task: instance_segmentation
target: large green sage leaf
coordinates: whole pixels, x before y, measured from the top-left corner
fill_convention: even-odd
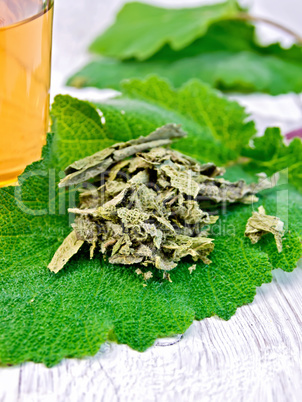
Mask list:
[[[221,218],[213,233],[216,246],[211,258],[213,262],[208,266],[199,262],[194,272],[189,274],[190,261],[185,261],[171,273],[172,283],[162,280],[157,269],[145,288],[143,279],[134,272],[134,268],[110,265],[100,257],[90,260],[88,248],[73,258],[62,272],[56,275],[49,272],[47,266],[53,254],[70,230],[65,204],[73,198],[73,192],[65,193],[54,191],[60,176],[60,170],[67,164],[122,138],[134,129],[132,136],[143,134],[149,129],[146,110],[144,120],[138,112],[138,120],[134,120],[134,102],[132,118],[125,118],[129,112],[121,113],[113,102],[99,106],[104,116],[93,105],[65,96],[59,96],[52,109],[53,133],[43,154],[43,160],[30,166],[20,178],[20,187],[7,187],[0,190],[0,364],[15,364],[30,360],[52,366],[65,357],[81,357],[95,354],[102,343],[109,340],[125,343],[138,350],[142,351],[151,346],[156,338],[184,332],[194,318],[199,319],[216,315],[228,320],[235,312],[236,308],[253,300],[257,286],[270,281],[272,269],[276,267],[291,270],[302,255],[301,239],[302,199],[301,194],[289,189],[289,221],[290,236],[286,236],[284,247],[286,255],[276,255],[273,237],[269,235],[254,246],[244,235],[245,225],[252,212],[253,206],[234,206],[225,212],[221,210]],[[265,207],[268,214],[275,214],[286,205],[279,196],[279,188],[276,192],[267,192],[260,201]],[[128,90],[132,97],[137,94],[137,106],[142,105],[143,88],[149,91],[149,99],[155,99],[154,95],[144,83],[135,82]],[[150,103],[149,110],[150,115],[168,100],[167,91],[163,90],[162,95],[157,94],[158,104]],[[225,103],[225,113],[234,107]],[[162,120],[167,112],[163,105]],[[186,91],[188,102],[193,102]],[[128,126],[128,133],[122,130]],[[156,123],[151,118],[151,125]]]

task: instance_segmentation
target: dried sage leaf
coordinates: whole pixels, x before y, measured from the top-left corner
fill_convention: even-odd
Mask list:
[[[73,225],[74,231],[69,244],[67,239],[58,251],[58,255],[64,255],[49,268],[59,270],[77,250],[84,241],[90,245],[90,258],[94,256],[95,250],[99,249],[112,264],[116,264],[153,266],[166,272],[174,269],[182,258],[189,257],[196,261],[200,260],[207,264],[211,263],[209,256],[214,248],[214,240],[209,237],[209,228],[220,218],[210,212],[221,203],[251,203],[256,200],[255,193],[260,189],[270,186],[261,176],[261,183],[248,185],[242,180],[233,183],[223,179],[224,170],[211,163],[201,165],[196,160],[162,145],[169,145],[174,138],[180,138],[186,135],[178,125],[169,124],[158,129],[146,137],[141,137],[124,143],[120,143],[74,163],[66,169],[67,176],[61,181],[60,186],[68,186],[79,183],[80,206],[68,210],[77,216]],[[270,229],[262,227],[251,234],[253,241]],[[190,273],[194,270],[194,265],[189,269]],[[169,279],[168,273],[164,278]],[[91,178],[93,182],[87,183]],[[144,277],[148,277],[148,271]]]
[[[76,162],[69,166],[65,169],[66,177],[59,182],[59,187],[65,187],[80,184],[80,183],[96,177],[105,172],[113,163],[121,161],[137,153],[153,148],[159,147],[170,144],[173,138],[181,138],[186,136],[186,133],[181,129],[179,125],[171,124],[167,124],[153,132],[146,137],[143,137],[123,143],[116,144],[93,155]]]
[[[66,238],[62,244],[58,249],[52,259],[48,267],[53,273],[58,273],[71,258],[71,257],[77,253],[84,242],[83,240],[79,240],[75,231],[72,231]]]
[[[284,224],[278,217],[267,215],[263,206],[259,206],[258,211],[253,212],[252,217],[250,217],[247,223],[246,227],[245,236],[249,237],[253,244],[257,243],[261,238],[264,234],[273,233],[276,243],[279,254],[282,250],[282,238],[284,234]]]

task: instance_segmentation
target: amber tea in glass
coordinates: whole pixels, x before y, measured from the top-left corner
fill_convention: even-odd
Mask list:
[[[28,164],[40,158],[48,126],[51,51],[52,37],[53,0],[0,0],[0,186],[16,182],[18,176]]]

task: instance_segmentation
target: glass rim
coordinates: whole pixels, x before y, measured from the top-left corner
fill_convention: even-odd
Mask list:
[[[39,12],[30,17],[23,19],[15,23],[8,25],[3,26],[1,27],[0,25],[0,32],[6,30],[12,29],[18,26],[34,20],[45,14],[52,8],[54,4],[54,0],[47,0],[45,5],[43,9]]]

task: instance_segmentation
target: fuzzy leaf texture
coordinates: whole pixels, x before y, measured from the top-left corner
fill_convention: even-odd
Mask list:
[[[52,109],[53,132],[43,153],[43,160],[28,167],[20,179],[20,187],[9,187],[0,189],[0,361],[2,365],[17,364],[27,361],[41,362],[51,367],[65,357],[81,357],[95,354],[103,342],[110,340],[127,344],[138,351],[145,351],[157,338],[184,332],[195,318],[201,319],[215,315],[228,320],[235,312],[236,308],[253,300],[257,286],[271,281],[271,272],[276,266],[291,271],[302,254],[301,243],[302,196],[297,192],[290,190],[289,220],[291,232],[284,241],[285,254],[277,255],[273,237],[269,235],[257,245],[252,245],[244,235],[245,225],[252,212],[252,206],[238,206],[230,208],[222,218],[214,233],[216,247],[211,257],[213,262],[209,266],[199,263],[193,273],[189,274],[190,261],[184,261],[171,274],[172,283],[162,280],[157,271],[144,288],[144,280],[129,267],[108,265],[101,257],[90,260],[88,248],[73,258],[62,272],[56,275],[48,271],[47,265],[55,251],[71,229],[65,206],[73,197],[73,193],[53,193],[53,183],[59,181],[59,171],[69,163],[118,140],[130,132],[134,135],[144,134],[155,121],[149,123],[145,112],[145,121],[138,112],[137,121],[125,117],[115,105],[107,104],[101,109],[106,119],[106,124],[101,123],[99,114],[93,105],[65,96],[58,96]],[[281,210],[279,195],[272,191],[267,193],[261,201],[269,215]],[[148,109],[151,116],[161,106],[151,104]],[[142,89],[143,84],[135,83],[132,95]],[[25,208],[35,210],[36,214],[28,214]],[[164,119],[166,112],[164,106],[160,118]],[[161,104],[167,93],[163,90]],[[193,103],[194,97],[187,100]],[[137,105],[141,104],[141,95]]]
[[[258,44],[255,32],[255,27],[248,23],[234,20],[230,21],[222,19],[209,24],[208,30],[201,36],[196,36],[194,42],[179,50],[175,50],[168,43],[144,61],[138,60],[134,58],[122,61],[120,56],[115,55],[114,58],[99,58],[90,63],[69,79],[68,84],[77,87],[93,86],[99,88],[106,88],[121,89],[121,80],[135,78],[143,78],[154,73],[169,79],[174,86],[178,87],[191,78],[198,78],[211,85],[225,91],[252,92],[256,91],[277,95],[283,93],[302,91],[302,47],[298,44],[289,49],[284,49],[278,44],[273,44],[265,47]],[[146,27],[145,33],[152,41],[154,36]],[[119,27],[118,21],[114,26],[117,35]],[[161,9],[168,13],[174,11]],[[104,51],[103,55],[108,57],[108,53]],[[184,22],[179,25],[180,31]],[[129,16],[128,24],[131,24]]]
[[[144,81],[138,79],[125,82],[123,86],[123,96],[103,103],[100,107],[106,118],[105,132],[110,136],[112,132],[122,140],[127,140],[137,133],[144,135],[167,123],[181,124],[184,131],[188,132],[188,138],[175,143],[175,148],[202,161],[213,161],[219,164],[223,164],[231,160],[236,160],[255,133],[254,122],[250,121],[244,109],[238,103],[230,101],[208,86],[196,80],[190,81],[178,90],[172,88],[168,82],[153,75]]]
[[[203,162],[213,161],[218,164],[224,164],[229,161],[237,159],[256,132],[254,122],[248,120],[248,116],[243,108],[236,102],[228,100],[213,89],[197,80],[189,82],[179,89],[175,89],[165,80],[152,76],[145,80],[134,80],[125,82],[123,86],[123,96],[112,99],[102,103],[97,110],[91,108],[89,104],[63,97],[57,99],[57,107],[53,108],[54,124],[54,131],[63,133],[54,137],[55,150],[62,169],[73,162],[70,158],[70,141],[73,141],[73,145],[80,158],[93,154],[93,149],[108,147],[118,141],[126,141],[139,135],[147,135],[159,127],[171,122],[182,125],[183,130],[187,132],[189,138],[176,142],[174,147],[188,154]],[[77,132],[77,141],[73,140],[75,136],[74,126],[80,122]],[[106,124],[102,124],[99,116],[101,110]],[[85,119],[85,115],[90,115],[90,120]],[[88,136],[92,136],[88,143]],[[64,119],[61,118],[64,113]],[[86,143],[87,147],[82,145]]]
[[[257,137],[253,139],[253,146],[243,150],[242,155],[251,159],[246,168],[249,172],[263,172],[270,176],[277,171],[283,173],[291,183],[294,183],[297,188],[302,192],[302,142],[300,138],[294,138],[288,146],[284,143],[284,139],[279,128],[268,128],[263,137]]]

